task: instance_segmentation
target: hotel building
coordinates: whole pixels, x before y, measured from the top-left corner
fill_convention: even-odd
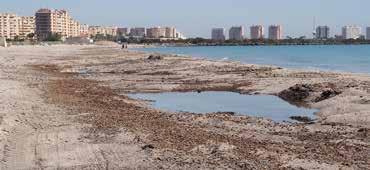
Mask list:
[[[223,28],[213,28],[212,31],[211,36],[213,40],[222,41],[226,39],[225,33],[225,29]]]
[[[231,27],[229,31],[229,39],[232,40],[237,40],[242,41],[244,38],[244,27],[242,26],[238,26],[240,27]]]
[[[315,32],[316,36],[316,39],[327,39],[329,38],[330,28],[327,26],[318,26],[316,29],[316,34]]]
[[[282,37],[282,27],[279,25],[272,25],[270,26],[269,27],[269,34],[268,38],[271,40],[278,40],[282,39],[283,35]]]
[[[342,35],[343,39],[356,39],[360,38],[361,34],[361,27],[357,26],[344,26],[342,29]]]
[[[264,37],[264,27],[261,25],[254,25],[256,26],[251,26],[250,29],[250,33],[251,39],[263,39]]]

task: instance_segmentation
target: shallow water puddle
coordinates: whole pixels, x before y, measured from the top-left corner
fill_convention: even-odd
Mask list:
[[[168,111],[179,112],[209,113],[214,112],[234,112],[238,114],[261,117],[265,117],[279,122],[284,121],[291,121],[290,116],[306,116],[314,119],[314,113],[318,110],[297,107],[286,102],[278,97],[269,95],[245,95],[229,92],[204,92],[200,93],[192,92],[183,93],[175,92],[170,93],[152,93],[130,94],[128,95],[133,98],[152,101],[151,105],[155,108]]]

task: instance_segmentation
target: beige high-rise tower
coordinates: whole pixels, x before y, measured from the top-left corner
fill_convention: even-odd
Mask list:
[[[280,25],[271,25],[269,28],[269,39],[274,40],[278,40],[282,39],[283,35],[282,34],[282,26]]]
[[[5,14],[0,14],[0,37],[2,37],[8,39],[13,39],[17,36],[19,36],[19,29],[20,17],[14,14],[4,13]]]
[[[264,27],[261,25],[253,25],[255,26],[251,26],[250,29],[250,33],[251,39],[263,39],[264,37]]]
[[[20,38],[27,38],[28,35],[34,33],[35,33],[35,17],[33,16],[23,16],[25,17],[20,17],[19,28],[19,34]]]
[[[81,27],[80,23],[74,20],[69,14],[66,10],[55,10],[53,11],[49,9],[41,9],[36,12],[35,16],[36,30],[37,37],[42,40],[46,38],[52,34],[58,34],[65,38],[79,36],[81,35]]]
[[[5,14],[0,14],[0,37],[2,37],[8,39],[16,39],[14,38],[22,39],[26,39],[28,34],[33,33],[34,33],[35,29],[35,17],[31,16],[24,16],[20,17],[15,14],[3,13]]]

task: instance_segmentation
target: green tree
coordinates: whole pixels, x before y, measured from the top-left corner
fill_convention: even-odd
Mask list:
[[[27,36],[28,39],[32,39],[36,36],[35,35],[34,33],[31,33],[27,34]]]
[[[48,38],[45,39],[45,41],[61,41],[62,37],[60,34],[56,33],[52,33],[50,34],[49,34]]]

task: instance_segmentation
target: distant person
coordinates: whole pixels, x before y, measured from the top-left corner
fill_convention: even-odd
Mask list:
[[[129,46],[125,43],[122,44],[122,49],[127,49],[128,47]]]

